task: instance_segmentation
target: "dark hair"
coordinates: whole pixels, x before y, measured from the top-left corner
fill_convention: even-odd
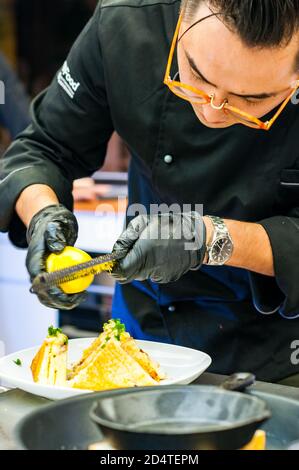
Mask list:
[[[299,0],[182,0],[182,8],[185,18],[191,21],[201,4],[206,1],[213,13],[217,13],[222,20],[230,29],[238,34],[245,44],[251,47],[275,47],[288,44],[294,35],[299,29]]]

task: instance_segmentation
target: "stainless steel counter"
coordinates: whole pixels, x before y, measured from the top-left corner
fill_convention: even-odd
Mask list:
[[[32,395],[17,389],[6,391],[0,389],[0,450],[9,449],[17,449],[17,445],[13,437],[14,428],[21,419],[31,412],[36,410],[40,407],[50,403],[52,401]],[[299,401],[299,389],[260,382],[257,382],[253,388],[254,391],[267,393],[279,396],[283,396],[294,399]],[[219,385],[225,378],[222,376],[206,373],[201,376],[195,383],[200,384]]]
[[[0,450],[10,450],[18,448],[13,438],[13,431],[17,423],[26,415],[44,405],[50,403],[50,400],[35,396],[17,389],[8,390],[0,389]]]

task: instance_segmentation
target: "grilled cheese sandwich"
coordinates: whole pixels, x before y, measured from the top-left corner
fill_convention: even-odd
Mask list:
[[[48,331],[48,335],[31,363],[31,369],[34,381],[46,385],[65,386],[67,378],[66,376],[67,360],[68,338],[57,328],[50,327]]]
[[[49,328],[49,334],[33,360],[31,366],[34,381],[47,385],[58,385],[95,391],[118,388],[142,386],[156,386],[165,376],[160,370],[159,365],[150,358],[148,354],[141,350],[135,340],[125,330],[125,326],[118,320],[111,320],[105,324],[101,333],[83,353],[81,359],[67,372],[67,337],[63,335],[60,329]]]
[[[128,354],[123,350],[118,340],[112,338],[99,349],[95,351],[89,358],[84,367],[80,369],[69,383],[69,385],[75,388],[94,390],[96,391],[109,389],[142,386],[153,386],[157,384],[147,372]]]

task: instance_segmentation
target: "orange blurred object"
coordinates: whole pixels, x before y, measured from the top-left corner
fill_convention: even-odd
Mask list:
[[[259,430],[255,433],[255,434],[251,442],[240,450],[245,450],[249,451],[250,450],[259,451],[266,450],[266,435],[265,431]]]

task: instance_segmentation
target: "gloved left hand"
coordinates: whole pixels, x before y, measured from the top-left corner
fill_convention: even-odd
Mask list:
[[[149,215],[141,215],[132,220],[125,231],[114,245],[113,252],[121,251],[126,253],[125,257],[117,263],[113,270],[112,275],[117,281],[124,284],[137,280],[141,281],[149,279],[158,283],[169,283],[179,280],[187,271],[199,269],[202,265],[206,250],[206,229],[202,216],[198,212],[180,213]]]
[[[74,245],[77,238],[78,230],[78,225],[75,216],[67,208],[60,204],[54,204],[44,208],[35,215],[31,221],[27,232],[28,250],[26,261],[26,266],[30,275],[31,282],[39,274],[45,271],[45,259],[52,253],[61,253],[67,245]],[[41,303],[50,308],[70,310],[76,307],[85,300],[86,294],[82,293],[73,295],[64,293],[59,287],[53,286],[38,293],[38,297]]]

